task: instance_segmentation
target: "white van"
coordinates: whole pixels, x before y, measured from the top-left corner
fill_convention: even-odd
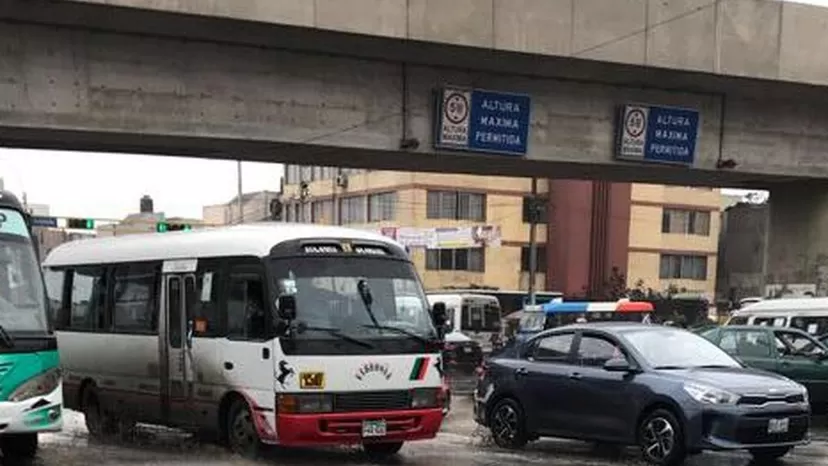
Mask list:
[[[447,321],[449,325],[447,340],[455,338],[449,334],[456,333],[461,333],[477,341],[485,352],[489,352],[492,348],[491,340],[492,334],[501,334],[501,311],[500,304],[497,298],[489,295],[465,293],[430,293],[426,296],[431,307],[437,302],[445,303],[447,314]]]
[[[813,335],[822,335],[828,333],[828,298],[797,298],[793,299],[774,299],[764,300],[750,304],[732,313],[726,325],[765,325],[779,327],[790,327],[797,328]]]

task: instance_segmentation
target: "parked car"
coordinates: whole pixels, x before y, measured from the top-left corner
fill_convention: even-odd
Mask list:
[[[476,421],[490,429],[497,445],[507,448],[521,448],[530,440],[545,436],[639,446],[646,461],[659,465],[680,464],[687,455],[707,450],[747,449],[757,460],[764,461],[784,456],[795,446],[807,443],[810,423],[810,408],[805,387],[783,376],[747,367],[706,339],[683,329],[626,322],[608,322],[574,325],[548,330],[507,348],[487,360],[476,389],[474,410]]]
[[[815,409],[824,410],[828,405],[828,347],[815,338],[803,331],[788,327],[776,327],[756,325],[731,325],[708,330],[701,335],[706,338],[730,354],[749,366],[780,374],[801,383],[807,387],[811,404]]]
[[[445,339],[443,355],[447,371],[451,374],[473,374],[475,370],[483,361],[483,353],[482,346],[475,340],[459,332],[453,332],[445,335]]]

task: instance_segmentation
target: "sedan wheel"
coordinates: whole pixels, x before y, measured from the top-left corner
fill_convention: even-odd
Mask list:
[[[493,409],[490,416],[489,425],[495,443],[502,448],[517,449],[522,448],[527,442],[527,436],[525,430],[525,421],[523,412],[518,403],[511,399],[503,399]]]
[[[683,443],[683,436],[676,417],[667,410],[658,409],[646,417],[639,427],[639,441],[644,459],[649,463],[667,466],[681,463],[685,457],[685,449]]]

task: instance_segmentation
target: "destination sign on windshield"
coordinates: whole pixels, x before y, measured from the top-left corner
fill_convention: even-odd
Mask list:
[[[351,245],[350,243],[332,244],[328,243],[326,244],[307,244],[302,246],[302,252],[306,254],[352,254],[372,256],[385,256],[389,255],[388,250],[380,246],[358,245]]]

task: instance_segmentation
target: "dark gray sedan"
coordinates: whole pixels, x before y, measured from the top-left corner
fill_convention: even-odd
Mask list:
[[[475,392],[475,415],[477,422],[489,428],[497,445],[508,448],[518,448],[542,436],[559,437],[625,445],[640,445],[644,459],[653,464],[666,465],[680,464],[687,455],[707,450],[748,450],[758,460],[771,460],[785,455],[795,446],[808,443],[810,412],[806,388],[782,376],[746,367],[704,338],[682,329],[633,323],[614,322],[573,325],[544,332],[506,348],[487,361]]]

